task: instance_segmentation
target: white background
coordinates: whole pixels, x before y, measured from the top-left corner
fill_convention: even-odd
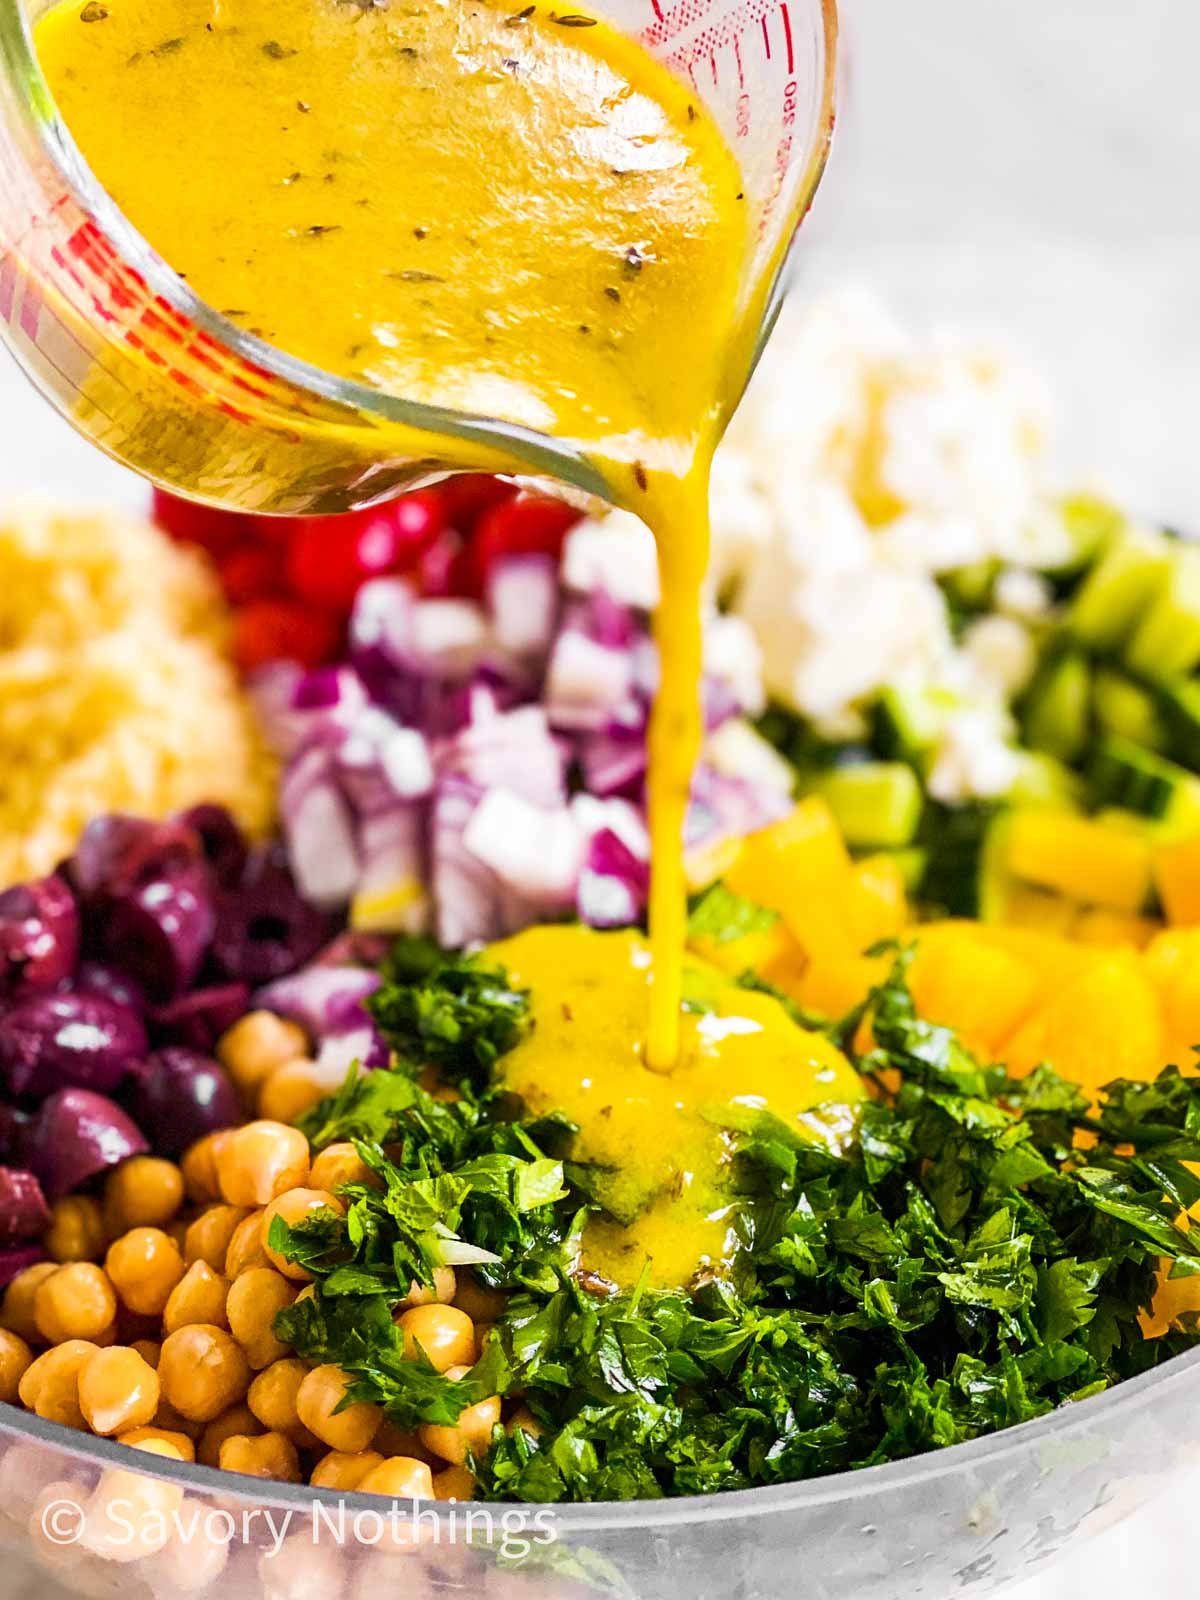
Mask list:
[[[880,287],[907,316],[1010,336],[1052,376],[1058,394],[1063,468],[1108,485],[1140,511],[1200,530],[1200,97],[1200,6],[1186,0],[844,0],[850,39],[847,89],[835,166],[811,223],[800,263],[800,292],[848,277]],[[1102,1537],[1018,1598],[1137,1596],[1180,1587],[1192,1575],[1185,1564],[1196,1485],[1188,1482],[1143,1516]],[[28,488],[139,504],[145,496],[139,484],[77,442],[0,357],[0,494]],[[1200,1419],[1181,1417],[1181,1426],[1200,1430]]]

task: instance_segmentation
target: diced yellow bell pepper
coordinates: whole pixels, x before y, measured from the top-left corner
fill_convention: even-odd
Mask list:
[[[919,1014],[928,1020],[957,1029],[968,1048],[984,1059],[994,1059],[998,1046],[1017,1028],[1033,1004],[1040,984],[1031,963],[981,937],[978,925],[965,922],[945,922],[920,928],[910,976],[911,990]]]
[[[787,818],[746,838],[737,859],[725,873],[729,890],[755,903],[779,912],[811,955],[828,938],[843,947],[853,943],[846,913],[846,900],[851,864],[841,833],[826,802],[811,795],[799,803]]]
[[[1168,921],[1175,925],[1200,925],[1200,834],[1176,843],[1159,845],[1154,858],[1154,881]]]
[[[865,999],[870,989],[888,973],[888,957],[870,958],[854,955],[836,955],[818,952],[796,976],[782,973],[770,976],[770,980],[804,1008],[832,1020],[840,1019]]]
[[[893,858],[883,853],[858,861],[851,869],[847,892],[847,905],[851,937],[859,953],[881,940],[897,937],[908,922],[907,894],[901,869]]]
[[[1116,828],[1099,821],[1064,813],[1030,810],[1013,815],[1008,846],[1008,866],[1017,877],[1083,902],[1133,912],[1139,911],[1150,894],[1153,853],[1150,840],[1143,832]]]
[[[1080,943],[1105,947],[1131,946],[1142,950],[1161,929],[1161,924],[1151,918],[1138,916],[1105,908],[1085,908],[1079,911],[1070,929],[1071,937]]]
[[[996,919],[1005,925],[1052,934],[1066,934],[1075,920],[1078,908],[1076,903],[1056,893],[1013,879],[1008,886]]]
[[[1167,929],[1153,939],[1142,957],[1143,970],[1159,995],[1164,1009],[1166,1036],[1163,1061],[1172,1063],[1189,1072],[1197,1070],[1196,1046],[1200,1046],[1200,928]]]
[[[1021,1076],[1046,1060],[1059,1072],[1093,1095],[1105,1082],[1121,1077],[1142,1080],[1153,1078],[1163,1065],[1164,1009],[1142,966],[1141,958],[1131,951],[1117,951],[1106,955],[1052,996],[1045,998],[999,1052],[1012,1071]]]
[[[738,838],[728,838],[703,847],[689,850],[685,854],[684,867],[687,886],[690,893],[698,893],[729,874],[742,853],[743,841]]]
[[[1150,1312],[1140,1313],[1139,1322],[1144,1338],[1157,1338],[1168,1332],[1186,1313],[1200,1313],[1200,1276],[1192,1275],[1176,1279],[1168,1278],[1165,1271],[1160,1270],[1157,1287]]]

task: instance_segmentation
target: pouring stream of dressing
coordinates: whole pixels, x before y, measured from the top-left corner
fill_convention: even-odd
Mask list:
[[[659,546],[662,597],[656,620],[662,675],[650,732],[651,930],[654,963],[644,1061],[665,1072],[678,1060],[686,894],[682,845],[690,779],[700,748],[701,590],[708,554],[708,474],[712,452],[747,369],[758,307],[743,305],[743,280],[752,232],[736,160],[697,97],[628,37],[588,15],[532,5],[511,11],[483,0],[133,0],[67,0],[44,15],[34,34],[41,63],[65,122],[97,177],[161,256],[216,310],[295,356],[413,401],[495,416],[575,443],[598,464],[614,495],[650,524]]]

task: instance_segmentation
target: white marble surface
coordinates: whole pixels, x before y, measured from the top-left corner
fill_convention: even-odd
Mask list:
[[[800,267],[801,289],[850,276],[877,286],[913,317],[992,331],[1017,340],[1052,377],[1059,395],[1064,468],[1108,484],[1132,505],[1200,530],[1200,471],[1196,441],[1200,401],[1200,104],[1193,80],[1200,51],[1200,8],[1189,0],[847,0],[848,82],[837,159],[808,235]],[[1186,1543],[1177,1532],[1193,1510],[1197,1484],[1186,1480],[1147,1513],[1109,1532],[1035,1583],[1011,1592],[1014,1600],[1062,1600],[1086,1592],[1095,1600],[1181,1589]],[[0,359],[0,494],[30,488],[139,503],[142,486],[78,442]]]

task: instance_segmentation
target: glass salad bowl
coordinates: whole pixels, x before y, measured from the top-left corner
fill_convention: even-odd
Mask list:
[[[792,1485],[669,1501],[573,1506],[412,1504],[269,1483],[161,1461],[0,1406],[0,1534],[7,1596],[149,1597],[216,1596],[228,1600],[373,1600],[375,1596],[483,1595],[503,1600],[582,1600],[589,1595],[629,1596],[641,1600],[782,1600],[787,1597],[890,1600],[989,1592],[1041,1570],[1074,1542],[1098,1533],[1145,1503],[1181,1467],[1198,1456],[1194,1435],[1200,1422],[1200,1349],[1114,1389],[996,1435],[912,1459]]]

